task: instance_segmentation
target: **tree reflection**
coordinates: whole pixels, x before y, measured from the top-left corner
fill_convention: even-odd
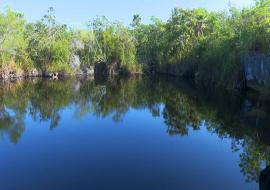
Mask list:
[[[197,85],[188,84],[171,78],[155,77],[150,78],[144,77],[132,77],[127,79],[117,78],[106,80],[67,79],[60,81],[40,80],[1,84],[0,97],[0,132],[1,136],[8,136],[13,143],[17,143],[24,132],[25,126],[25,118],[30,117],[35,121],[44,122],[48,122],[51,129],[57,128],[61,120],[61,112],[65,109],[72,106],[74,114],[77,118],[83,117],[88,114],[94,115],[99,118],[105,118],[109,116],[116,122],[121,122],[124,118],[126,113],[131,109],[147,109],[151,112],[153,117],[163,117],[169,135],[188,135],[189,130],[198,130],[206,125],[208,132],[217,134],[221,139],[226,138],[231,139],[232,143],[232,151],[240,153],[239,164],[242,172],[246,177],[247,181],[254,181],[259,182],[259,177],[262,170],[270,162],[270,140],[269,136],[270,132],[266,124],[270,122],[267,107],[265,103],[258,103],[259,100],[245,96],[232,94],[219,89],[205,89]]]
[[[260,174],[259,184],[260,186],[260,190],[269,190],[270,188],[270,166],[267,166]]]

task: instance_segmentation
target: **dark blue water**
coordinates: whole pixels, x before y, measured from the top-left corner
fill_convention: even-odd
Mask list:
[[[97,81],[81,79],[68,79],[60,81],[28,81],[2,85],[1,95],[0,118],[1,139],[0,144],[0,188],[6,190],[31,190],[44,189],[48,190],[71,189],[144,189],[165,190],[190,189],[249,190],[259,189],[259,176],[270,160],[270,150],[268,136],[268,119],[267,110],[260,106],[261,114],[254,114],[254,105],[258,105],[257,100],[246,96],[217,91],[213,92],[182,82],[170,79],[156,78],[132,78],[128,79],[116,79],[105,81]]]

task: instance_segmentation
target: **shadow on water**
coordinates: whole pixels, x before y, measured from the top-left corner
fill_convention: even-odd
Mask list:
[[[110,80],[101,80],[69,79],[54,81],[36,79],[27,81],[1,84],[0,97],[0,130],[1,136],[8,136],[12,143],[18,143],[27,125],[25,121],[26,116],[30,116],[34,121],[45,122],[49,122],[51,131],[57,127],[61,117],[61,110],[73,105],[75,108],[74,114],[79,118],[84,116],[89,113],[99,118],[105,118],[112,114],[114,122],[121,122],[124,118],[126,113],[131,109],[148,109],[151,113],[153,117],[163,117],[169,135],[177,135],[184,136],[189,135],[189,129],[200,130],[202,126],[206,126],[209,133],[213,133],[217,134],[219,138],[232,140],[231,150],[235,152],[240,152],[239,165],[243,174],[248,182],[255,181],[260,184],[260,189],[269,189],[269,180],[270,176],[269,167],[263,170],[270,162],[270,129],[268,125],[270,123],[269,104],[266,102],[252,96],[228,92],[220,89],[207,89],[173,78],[155,77],[151,78],[145,77],[133,77],[128,79],[115,78]]]
[[[266,169],[263,170],[260,174],[259,180],[260,190],[269,190],[270,188],[270,166],[267,166]]]

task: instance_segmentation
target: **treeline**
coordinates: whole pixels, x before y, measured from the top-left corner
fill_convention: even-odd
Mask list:
[[[255,6],[241,10],[231,7],[228,12],[210,12],[203,9],[186,10],[177,8],[173,10],[170,18],[167,22],[163,22],[154,18],[152,24],[148,25],[141,24],[138,20],[138,17],[134,17],[135,35],[138,41],[137,46],[137,54],[140,63],[144,63],[150,71],[166,73],[195,78],[207,84],[211,84],[222,85],[231,88],[241,88],[244,84],[244,76],[243,66],[241,63],[241,59],[244,54],[258,52],[267,54],[270,49],[270,0],[262,0],[257,2]]]
[[[27,23],[22,14],[13,11],[9,9],[5,12],[0,14],[0,63],[2,76],[12,72],[16,75],[25,74],[30,76],[35,73],[43,73],[61,72],[71,74],[76,71],[78,66],[74,63],[74,56],[79,56],[81,65],[80,63],[79,67],[83,67],[94,64],[98,62],[105,62],[111,65],[117,65],[123,69],[131,72],[140,71],[140,66],[136,60],[136,41],[130,29],[118,22],[111,23],[104,17],[97,18],[90,22],[88,30],[78,30],[70,29],[65,25],[58,24],[56,20],[53,8],[50,8],[45,16],[41,20],[34,23]]]
[[[118,22],[111,22],[104,17],[100,17],[90,21],[87,30],[78,30],[70,29],[65,25],[57,24],[52,7],[43,19],[34,23],[27,23],[22,14],[14,12],[10,9],[0,15],[0,61],[2,72],[9,71],[27,73],[37,70],[39,72],[54,72],[75,73],[74,56],[79,56],[81,62],[80,67],[85,67],[100,62],[106,62],[110,67],[130,72],[163,73],[194,78],[206,84],[221,85],[231,88],[242,88],[245,84],[243,67],[241,63],[242,56],[248,53],[269,53],[270,47],[270,0],[260,0],[252,7],[240,10],[232,7],[228,11],[218,12],[212,12],[202,9],[187,9],[175,8],[167,22],[152,17],[152,24],[143,24],[139,15],[135,15],[130,26],[126,26]]]

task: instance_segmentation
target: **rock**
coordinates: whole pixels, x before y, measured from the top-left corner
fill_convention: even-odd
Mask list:
[[[123,67],[121,68],[119,64],[116,62],[110,63],[110,64],[106,62],[102,61],[98,62],[97,62],[94,67],[94,75],[97,76],[110,76],[115,75],[124,74],[128,73],[126,69]]]
[[[80,58],[79,56],[74,54],[74,55],[71,56],[70,65],[72,69],[73,71],[74,69],[75,74],[78,75],[83,75],[83,71],[81,69],[81,65]]]
[[[61,77],[61,73],[59,76],[59,74],[58,72],[51,73],[45,72],[44,71],[42,76],[48,78],[50,78],[54,80],[57,80],[59,77],[60,75]]]
[[[242,61],[244,65],[245,77],[245,79],[247,83],[247,85],[251,84],[255,84],[257,85],[270,87],[270,57],[260,53],[256,53],[254,54],[247,54],[243,57]]]
[[[23,73],[24,75],[23,71],[19,69],[6,68],[2,70],[1,71],[1,79],[5,80],[19,78],[24,76]]]
[[[87,66],[89,67],[85,67],[83,70],[83,73],[86,75],[94,75],[94,73],[95,71],[93,66]]]
[[[28,73],[28,76],[31,77],[37,77],[42,76],[42,72],[40,72],[36,69],[34,69]]]
[[[75,39],[71,42],[70,47],[70,48],[78,50],[84,49],[84,45],[80,40],[76,39]]]
[[[79,70],[80,68],[81,62],[80,61],[80,57],[79,56],[74,54],[74,55],[71,56],[70,66],[75,70]]]
[[[71,60],[70,64],[72,68],[75,72],[76,75],[94,75],[94,66],[88,65],[81,65],[80,59],[78,55],[73,55]]]
[[[97,76],[108,76],[109,74],[109,67],[107,63],[102,61],[98,62],[97,62],[94,67],[94,75]]]
[[[55,80],[57,80],[59,76],[59,74],[57,73],[53,73],[52,75],[52,79]]]

